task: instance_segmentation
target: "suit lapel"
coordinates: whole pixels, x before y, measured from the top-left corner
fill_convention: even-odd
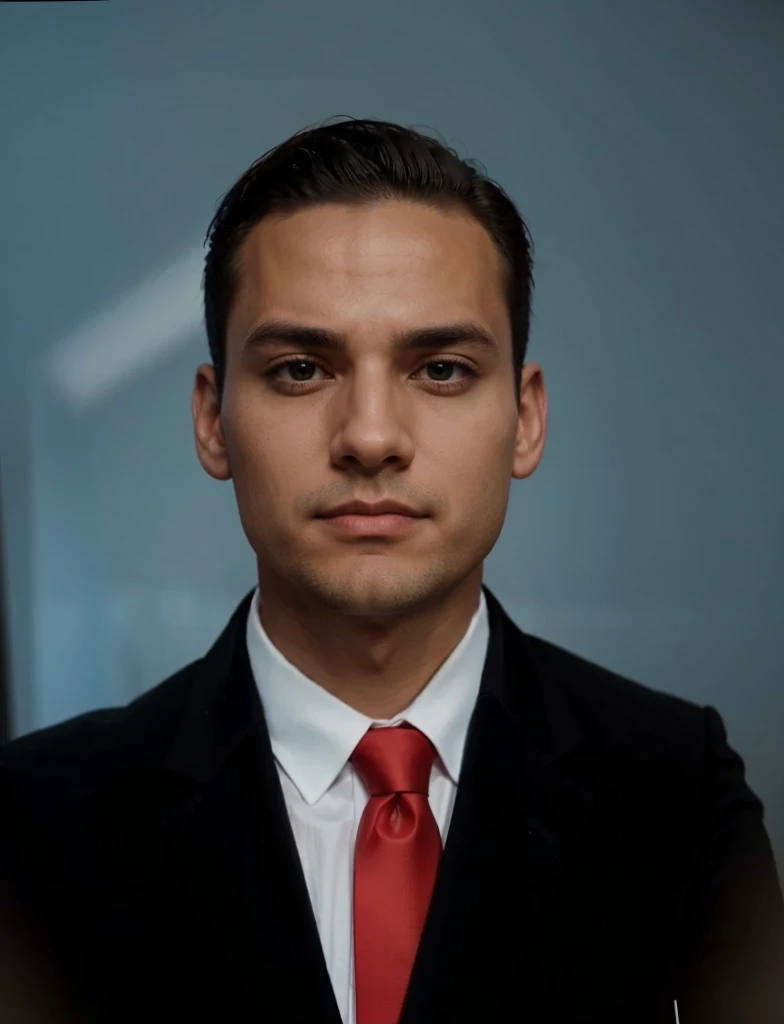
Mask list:
[[[247,1005],[264,1020],[274,1006],[276,1023],[307,1021],[341,1023],[275,765],[263,712],[249,665],[244,633],[251,595],[247,596],[203,663],[193,686],[191,705],[165,765],[178,779],[180,789],[165,822],[193,904],[204,915],[209,939],[224,947],[230,970],[247,990]]]
[[[580,732],[567,704],[551,680],[540,679],[525,636],[508,618],[494,596],[485,588],[490,620],[490,640],[479,695],[469,729],[454,810],[433,897],[411,981],[402,1024],[425,1020],[473,1021],[509,1018],[508,996],[499,982],[504,977],[523,1002],[546,990],[565,938],[554,914],[550,914],[570,852],[590,814],[591,794],[569,770],[569,757],[582,743]]]
[[[569,762],[582,743],[581,733],[556,682],[540,673],[526,637],[507,616],[491,592],[484,587],[490,620],[490,639],[479,694],[469,728],[453,816],[401,1023],[509,1019],[508,992],[498,980],[505,979],[524,1001],[546,991],[566,939],[554,907],[562,874],[590,813],[593,798]],[[165,764],[178,783],[165,823],[194,906],[201,909],[215,941],[223,945],[240,984],[246,986],[248,1006],[263,1017],[275,1005],[277,1024],[305,1021],[341,1023],[277,773],[262,708],[249,665],[244,630],[252,597],[249,593],[201,665],[181,728]]]

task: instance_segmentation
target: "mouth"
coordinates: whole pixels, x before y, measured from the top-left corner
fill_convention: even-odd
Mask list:
[[[343,534],[357,536],[378,536],[397,535],[409,532],[427,517],[395,513],[362,514],[352,513],[344,513],[322,517],[321,521],[331,530]]]

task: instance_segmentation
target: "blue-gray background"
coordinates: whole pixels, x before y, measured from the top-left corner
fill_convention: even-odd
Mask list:
[[[204,652],[254,578],[254,564],[236,514],[231,487],[208,479],[194,455],[189,400],[195,366],[207,356],[199,309],[200,244],[219,197],[252,160],[295,130],[333,114],[382,117],[432,128],[506,186],[529,221],[537,249],[535,314],[530,356],[543,364],[551,402],[549,441],[543,465],[531,480],[514,484],[505,529],[486,566],[486,581],[520,625],[651,686],[717,706],[763,800],[780,867],[784,865],[783,680],[781,647],[784,502],[780,397],[782,376],[784,10],[763,0],[590,0],[421,0],[266,3],[259,0],[137,0],[133,2],[0,4],[0,190],[4,200],[0,248],[0,442],[16,734],[98,706],[124,702]]]

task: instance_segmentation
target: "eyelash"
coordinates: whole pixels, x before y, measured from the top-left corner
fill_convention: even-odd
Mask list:
[[[284,367],[294,364],[308,363],[325,370],[324,366],[316,360],[309,357],[296,357],[287,359],[271,367],[263,376],[275,380],[279,371]],[[480,375],[470,364],[462,360],[451,358],[430,360],[419,369],[435,364],[457,365],[465,370],[469,378],[476,378]],[[441,392],[449,392],[461,390],[465,387],[464,379],[445,382],[431,381],[427,382]],[[286,391],[303,391],[316,382],[312,381],[287,381],[282,383]]]

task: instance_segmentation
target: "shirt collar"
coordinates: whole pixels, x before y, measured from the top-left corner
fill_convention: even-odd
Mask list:
[[[485,596],[482,588],[479,604],[462,639],[408,708],[392,720],[373,719],[355,710],[302,673],[275,647],[263,627],[259,613],[259,591],[257,587],[251,603],[245,631],[251,669],[261,698],[274,756],[309,805],[318,802],[333,783],[367,729],[373,725],[396,725],[404,720],[424,733],[434,745],[446,771],[454,783],[458,782],[468,727],[479,690],[489,637],[489,623]]]

